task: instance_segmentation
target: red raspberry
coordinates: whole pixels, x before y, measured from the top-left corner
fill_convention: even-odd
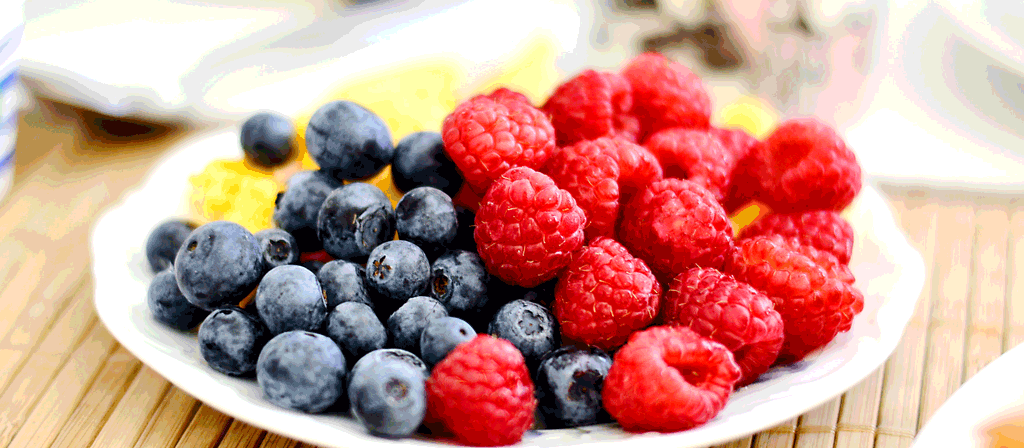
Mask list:
[[[656,157],[648,150],[642,146],[634,144],[620,144],[615,147],[617,151],[620,173],[619,183],[621,202],[627,201],[652,183],[663,178],[663,171]]]
[[[807,246],[794,245],[795,240],[776,235],[763,235],[739,241],[727,266],[727,273],[765,293],[773,302],[784,322],[785,340],[778,360],[785,363],[798,361],[814,350],[827,344],[839,333],[849,331],[854,316],[863,310],[863,295],[837,273],[837,266],[846,267],[836,262],[833,256]],[[818,262],[829,257],[836,264],[828,267],[828,262]]]
[[[654,321],[658,311],[661,286],[644,262],[630,255],[622,245],[610,238],[599,238],[575,255],[556,285],[553,310],[565,338],[610,351],[624,344],[632,333],[647,327]]]
[[[635,142],[639,129],[639,121],[629,113],[632,108],[632,89],[624,77],[613,73],[602,73],[591,70],[586,70],[558,87],[542,108],[550,117],[556,132],[558,146],[567,146],[582,140],[591,140],[607,136],[616,136]]]
[[[489,96],[477,96],[459,105],[444,121],[442,127],[442,137],[447,154],[454,162],[471,188],[479,194],[484,193],[492,182],[510,168],[517,166],[541,168],[555,148],[554,130],[547,116],[539,110],[529,105],[521,95],[502,89]]]
[[[571,254],[584,244],[585,211],[578,207],[570,193],[560,189],[550,177],[526,167],[518,167],[506,171],[487,191],[476,214],[474,236],[480,257],[491,274],[508,283],[531,288],[553,278],[569,263]]]
[[[453,205],[462,207],[470,210],[475,213],[478,209],[483,196],[474,192],[468,185],[464,184],[452,199]]]
[[[787,214],[772,214],[756,221],[741,231],[740,238],[746,238],[758,235],[775,234],[797,238],[801,244],[811,246],[819,250],[830,253],[836,257],[840,263],[848,264],[852,253],[854,236],[852,227],[838,213],[828,210],[820,210]]]
[[[523,94],[503,87],[497,89],[487,96],[486,97],[500,103],[512,106],[519,103],[532,106],[532,104],[528,98]]]
[[[736,162],[729,176],[729,187],[722,202],[724,208],[730,215],[760,196],[761,187],[759,181],[749,174],[750,155],[756,147],[764,144],[741,129],[725,129],[712,127],[710,133],[718,137],[727,151],[733,154]]]
[[[770,299],[761,292],[729,275],[711,268],[693,268],[673,279],[663,298],[660,318],[663,323],[688,327],[699,334],[724,344],[732,353],[743,374],[737,386],[749,384],[766,371],[776,359],[783,342],[783,321]]]
[[[666,128],[678,127],[708,129],[711,111],[710,99],[700,78],[682,65],[669,60],[657,53],[645,53],[636,57],[623,69],[622,74],[633,88],[633,113],[641,122],[641,137]]]
[[[694,266],[721,268],[733,246],[733,230],[731,222],[720,205],[709,191],[695,183],[684,179],[667,178],[652,184],[629,202],[623,214],[620,236],[622,242],[634,255],[644,260],[661,281],[666,281]]]
[[[701,336],[686,327],[661,326],[635,333],[615,355],[602,389],[602,400],[606,410],[626,431],[635,432],[657,431],[672,432],[689,429],[702,424],[713,418],[724,406],[741,373],[730,351],[723,345]]]
[[[536,406],[534,387],[522,355],[509,341],[487,335],[480,335],[468,342],[459,344],[439,363],[435,366],[426,382],[427,414],[426,421],[439,422],[461,443],[478,446],[496,446],[509,445],[519,442],[526,431],[533,425]]]
[[[721,201],[729,190],[730,177],[737,161],[733,154],[724,147],[717,137],[704,130],[677,128],[671,128],[659,131],[651,136],[644,144],[658,159],[664,171],[664,176],[687,179],[695,182],[711,191],[717,200]]]
[[[632,170],[633,178],[623,180],[623,172],[619,159],[626,158],[629,163],[645,161],[641,153],[647,151],[633,143],[621,139],[605,138],[588,141],[581,141],[573,145],[561,149],[551,158],[544,172],[550,176],[558,186],[569,192],[586,214],[587,220],[584,238],[588,241],[598,236],[614,237],[617,229],[620,216],[620,203],[624,202],[620,184],[625,182],[630,184],[641,183],[645,185],[650,182],[649,176],[659,174],[646,167]]]
[[[768,138],[763,146],[757,146],[751,154],[750,169],[764,192],[763,201],[776,212],[792,212],[819,209],[841,210],[850,204],[861,188],[861,169],[853,153],[832,128],[812,118],[788,120],[780,125]]]

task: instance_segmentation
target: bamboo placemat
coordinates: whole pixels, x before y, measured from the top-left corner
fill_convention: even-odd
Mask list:
[[[0,447],[210,447],[297,447],[303,444],[243,424],[206,406],[176,388],[120,347],[98,320],[92,305],[92,282],[86,245],[94,218],[140,180],[161,153],[188,132],[173,129],[126,146],[95,133],[94,118],[64,106],[42,103],[21,121],[16,184],[0,208],[0,284],[4,285],[0,302]],[[797,418],[769,430],[723,445],[731,448],[808,447],[904,447],[948,396],[982,367],[1024,339],[1024,281],[1015,280],[1024,272],[1024,202],[1023,198],[907,188],[885,188],[901,226],[926,261],[928,280],[903,340],[887,364],[841,396]]]

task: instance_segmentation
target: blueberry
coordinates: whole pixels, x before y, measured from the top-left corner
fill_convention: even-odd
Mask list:
[[[404,240],[393,240],[380,245],[372,251],[366,265],[366,276],[367,284],[388,301],[383,308],[393,308],[410,297],[420,295],[426,291],[430,278],[430,264],[424,252],[414,244]]]
[[[479,313],[483,309],[488,300],[488,290],[489,276],[480,257],[476,253],[460,250],[448,251],[436,259],[432,266],[430,286],[430,295],[442,303],[451,314],[459,316]]]
[[[475,218],[475,214],[472,210],[459,206],[455,207],[458,225],[455,238],[449,245],[449,249],[458,249],[476,252],[477,250],[476,244],[474,238]]]
[[[446,317],[433,320],[427,324],[421,335],[420,342],[420,350],[422,358],[428,365],[432,366],[437,364],[453,349],[459,344],[472,340],[477,334],[467,322],[461,319],[452,317]]]
[[[207,315],[207,311],[192,304],[183,296],[178,288],[173,270],[168,269],[156,274],[149,286],[147,296],[147,302],[150,310],[155,319],[178,330],[189,330],[200,324]]]
[[[159,224],[149,235],[146,242],[146,256],[151,269],[155,273],[162,271],[172,266],[178,251],[191,232],[197,227],[194,223],[182,220],[170,220]]]
[[[502,307],[495,315],[488,329],[488,333],[508,340],[521,351],[529,366],[534,367],[545,354],[559,347],[559,338],[555,327],[556,321],[543,305],[521,299],[510,302]]]
[[[339,259],[354,259],[367,256],[377,246],[394,238],[395,216],[390,200],[384,192],[374,185],[363,183],[353,183],[334,190],[323,202],[317,218],[317,232],[325,250],[333,257]]]
[[[307,260],[309,261],[299,263],[299,265],[307,269],[316,274],[319,274],[321,268],[327,264],[322,261],[318,260]]]
[[[613,361],[605,352],[595,348],[583,349],[569,346],[561,348],[548,354],[541,362],[538,368],[535,382],[538,401],[538,409],[543,417],[546,425],[551,428],[576,427],[612,421],[603,407],[601,393],[603,382]]]
[[[227,221],[215,221],[203,225],[192,232],[180,247],[174,262],[177,283],[182,294],[194,305],[209,310],[238,303],[248,295],[257,285],[263,272],[263,263],[258,242],[250,232],[238,224]]]
[[[356,361],[371,351],[383,348],[387,342],[387,333],[384,326],[370,307],[362,303],[354,302],[345,302],[337,306],[328,314],[325,327],[328,336],[337,343],[345,355],[347,360]]]
[[[296,240],[292,235],[285,231],[280,229],[265,229],[254,234],[260,246],[265,272],[275,267],[293,264],[299,262],[299,251]]]
[[[442,191],[432,187],[419,187],[411,190],[402,197],[395,208],[397,231],[400,239],[407,240],[419,246],[432,258],[443,252],[448,245],[454,240],[457,230],[457,216],[450,197]]]
[[[422,360],[414,354],[405,350],[394,348],[386,348],[372,351],[361,358],[353,365],[349,375],[349,389],[361,386],[361,379],[366,379],[365,375],[360,374],[361,371],[373,372],[383,363],[395,360],[403,362],[414,368],[422,373],[424,377],[429,376],[429,370]]]
[[[317,275],[319,281],[326,297],[328,309],[332,309],[342,303],[349,302],[355,302],[364,304],[373,308],[374,304],[367,287],[364,266],[344,260],[333,260],[323,265]]]
[[[417,187],[424,186],[434,187],[443,191],[450,196],[455,196],[464,182],[455,164],[445,153],[441,135],[436,132],[417,132],[404,137],[396,147],[392,168],[392,176],[396,187],[404,193]]]
[[[358,386],[348,388],[348,398],[352,406],[352,412],[370,433],[377,436],[398,438],[411,435],[422,423],[426,409],[425,378],[421,371],[403,362],[396,360],[389,360],[381,363],[372,371],[362,370],[358,372],[359,378],[353,380]]]
[[[321,206],[332,191],[341,186],[339,182],[331,177],[318,171],[300,171],[289,178],[286,185],[286,190],[277,195],[273,217],[273,221],[277,227],[290,233],[296,240],[299,245],[300,252],[312,252],[318,250],[321,246],[317,233],[317,220]]]
[[[228,307],[213,311],[203,322],[198,333],[200,353],[212,369],[228,375],[245,376],[254,372],[260,352],[270,336],[263,323],[239,307]]]
[[[346,361],[339,347],[328,337],[314,333],[302,331],[289,331],[276,336],[267,343],[259,355],[256,368],[257,380],[266,398],[272,403],[279,406],[311,413],[323,412],[343,395],[346,372]]]
[[[305,134],[306,147],[320,168],[339,180],[349,180],[364,179],[376,174],[393,161],[395,151],[390,131],[382,119],[364,107],[349,101],[333,101],[322,106],[312,115]]]
[[[425,327],[431,320],[440,318],[447,317],[447,312],[441,303],[431,298],[423,296],[411,298],[390,316],[387,321],[388,332],[391,339],[391,346],[415,353],[420,353],[419,348],[420,337]]]
[[[247,159],[263,167],[273,167],[279,165],[288,159],[293,152],[292,137],[296,132],[291,121],[286,117],[277,113],[267,112],[261,112],[250,117],[243,124],[241,130],[241,146]]]
[[[257,289],[254,302],[260,316],[274,335],[295,330],[317,331],[321,328],[327,313],[327,305],[321,288],[315,274],[303,267],[295,265],[275,267],[264,276]]]

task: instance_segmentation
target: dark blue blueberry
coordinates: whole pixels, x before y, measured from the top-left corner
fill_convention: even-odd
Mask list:
[[[395,232],[395,214],[390,200],[384,192],[374,185],[363,183],[353,183],[334,190],[322,204],[317,220],[317,230],[319,238],[328,254],[338,259],[355,259],[369,255],[374,248],[386,241],[392,240]]]
[[[373,371],[365,370],[358,371],[359,378],[353,380],[357,387],[349,387],[348,396],[354,415],[371,434],[384,437],[399,438],[411,435],[422,423],[426,410],[425,377],[421,371],[399,360],[388,360],[377,365]]]
[[[368,352],[384,348],[387,342],[387,333],[384,326],[370,307],[362,303],[354,302],[344,302],[337,306],[328,314],[325,327],[327,335],[339,345],[348,360],[355,362]]]
[[[269,112],[261,112],[250,117],[243,124],[241,130],[241,146],[247,159],[261,166],[272,167],[279,165],[290,158],[293,151],[292,138],[295,133],[294,127],[290,119],[280,114]]]
[[[191,233],[179,249],[174,263],[177,283],[182,294],[194,305],[209,310],[238,303],[256,288],[263,273],[263,264],[259,245],[255,237],[246,229],[235,223],[227,221],[214,221],[201,226]]]
[[[392,164],[392,176],[396,187],[403,192],[407,192],[417,187],[426,186],[437,188],[443,191],[450,196],[454,196],[459,190],[463,183],[463,179],[456,165],[445,153],[442,138],[438,132],[424,132],[410,134],[401,140],[395,149],[395,155]]]
[[[519,299],[513,301],[501,307],[494,317],[489,326],[488,333],[508,340],[520,350],[526,360],[528,366],[534,367],[544,355],[560,346],[560,342],[556,328],[556,320],[545,307],[537,303]]]
[[[307,260],[309,261],[299,263],[300,266],[304,267],[314,273],[319,274],[321,268],[327,264],[320,260]]]
[[[286,231],[279,229],[265,229],[254,234],[260,246],[265,271],[281,266],[298,263],[300,254],[297,243],[294,237]]]
[[[320,269],[317,276],[326,297],[328,309],[332,309],[342,303],[351,302],[362,303],[373,308],[374,304],[372,300],[366,284],[365,271],[364,267],[358,264],[344,260],[333,260],[323,265]]]
[[[346,361],[339,347],[328,337],[314,333],[302,331],[290,331],[276,336],[267,343],[259,355],[256,370],[257,380],[266,398],[272,403],[279,406],[311,413],[316,413],[324,411],[338,400],[344,392],[344,383],[346,375]]]
[[[189,330],[200,324],[207,315],[207,311],[192,304],[183,296],[178,288],[173,270],[168,269],[156,274],[149,286],[147,296],[147,302],[150,310],[156,320],[179,330]]]
[[[228,375],[245,376],[254,372],[260,352],[271,336],[262,322],[237,306],[214,310],[203,322],[198,333],[200,353],[212,369]]]
[[[387,320],[387,326],[392,348],[393,347],[409,351],[413,353],[420,353],[419,346],[421,334],[428,323],[432,320],[447,317],[447,313],[442,304],[434,299],[423,296],[411,298],[394,312]]]
[[[341,186],[339,182],[331,177],[318,171],[301,171],[291,176],[287,182],[286,190],[277,195],[273,217],[273,221],[277,227],[288,232],[296,239],[301,252],[313,252],[318,250],[321,246],[317,233],[317,221],[321,206],[332,191]]]
[[[339,180],[351,180],[364,179],[376,174],[393,161],[395,151],[390,131],[384,121],[374,113],[355,103],[348,101],[333,101],[320,107],[312,116],[306,130],[305,141],[307,149],[320,168]]]
[[[411,190],[402,197],[395,208],[397,231],[400,239],[409,241],[421,247],[429,257],[433,258],[444,252],[446,248],[455,238],[458,226],[456,213],[450,197],[442,191],[432,187],[419,187]]]
[[[361,387],[361,380],[367,378],[360,371],[373,372],[383,363],[397,360],[407,364],[412,367],[420,371],[425,378],[429,375],[429,370],[423,361],[413,353],[405,350],[394,348],[386,348],[372,351],[361,358],[353,365],[348,378],[349,379],[348,388]]]
[[[601,393],[604,380],[612,363],[612,359],[604,352],[596,348],[583,349],[570,346],[561,348],[548,354],[541,362],[537,371],[535,384],[539,410],[547,427],[552,428],[576,427],[612,421],[603,407]]]
[[[490,277],[485,268],[482,259],[474,252],[459,250],[455,250],[444,253],[433,262],[430,286],[430,295],[440,301],[452,315],[460,316],[477,314],[483,310],[488,301],[488,285]]]
[[[422,358],[428,365],[433,366],[439,362],[453,349],[459,344],[472,340],[477,334],[471,326],[464,320],[453,317],[446,317],[432,320],[423,330],[420,340],[420,350]]]
[[[475,214],[472,210],[459,206],[455,207],[458,225],[456,235],[452,242],[448,245],[450,249],[458,249],[476,252],[477,248],[474,238],[475,218]]]
[[[172,220],[161,223],[149,234],[146,243],[146,256],[151,269],[155,273],[162,271],[172,266],[178,251],[191,232],[196,228],[196,224],[182,220]]]
[[[366,278],[369,285],[387,301],[382,308],[391,308],[411,297],[425,293],[430,280],[430,264],[424,252],[414,244],[404,240],[393,240],[380,245],[372,251],[366,265]]]
[[[274,335],[295,330],[316,331],[320,330],[327,314],[327,305],[321,288],[315,274],[302,266],[288,265],[272,269],[264,276],[257,289],[254,302],[260,316]]]

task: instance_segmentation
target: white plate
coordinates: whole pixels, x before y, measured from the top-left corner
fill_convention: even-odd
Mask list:
[[[1024,383],[1021,379],[1021,373],[1024,369],[1024,343],[1005,353],[980,371],[959,388],[935,413],[917,435],[911,448],[950,447],[977,447],[994,446],[988,433],[1001,425],[1012,425],[1020,427],[1017,434],[1024,434]],[[1016,440],[1023,445],[1024,440]]]
[[[257,427],[314,444],[349,448],[388,445],[428,446],[436,443],[425,439],[386,440],[370,436],[353,420],[335,415],[309,415],[277,407],[262,399],[256,381],[227,377],[209,368],[199,354],[195,333],[178,333],[153,320],[146,306],[147,285],[152,277],[142,249],[149,232],[162,220],[186,214],[187,177],[200,171],[209,161],[221,157],[237,157],[238,134],[232,129],[200,136],[169,152],[142,184],[98,219],[91,242],[96,306],[100,318],[116,338],[138,358],[180,388],[214,408]],[[532,431],[523,439],[523,446],[559,446],[613,443],[616,447],[643,446],[654,440],[677,447],[702,446],[740,438],[792,418],[844,392],[880,366],[894,350],[913,311],[924,281],[924,264],[919,254],[911,248],[895,224],[891,211],[877,190],[867,185],[846,214],[857,233],[851,267],[866,301],[863,313],[857,316],[851,331],[841,335],[821,351],[796,365],[772,370],[759,382],[737,391],[717,417],[700,428],[672,434],[627,434],[613,424],[566,430]]]

